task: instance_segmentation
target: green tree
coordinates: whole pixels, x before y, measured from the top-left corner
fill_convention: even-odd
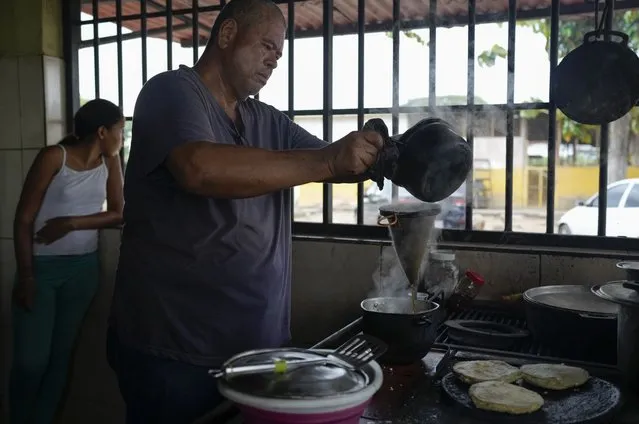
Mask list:
[[[611,124],[610,128],[609,149],[609,167],[608,177],[610,182],[625,178],[631,141],[637,138],[639,127],[639,113],[635,107],[632,112]],[[582,44],[585,33],[594,30],[595,24],[594,15],[580,15],[561,20],[559,25],[558,50],[559,61],[570,52]],[[579,124],[569,119],[557,110],[558,132],[558,139],[566,143],[593,143],[592,136],[594,127]],[[635,51],[639,50],[639,10],[629,10],[615,13],[613,19],[613,29],[629,34],[629,47]],[[493,66],[497,60],[506,58],[508,52],[503,46],[495,45],[490,49],[479,54],[478,61],[480,66]],[[546,52],[550,49],[550,19],[517,22],[519,26],[525,26],[531,28],[535,33],[543,35],[546,39]]]

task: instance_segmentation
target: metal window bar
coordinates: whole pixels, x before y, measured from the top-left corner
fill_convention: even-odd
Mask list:
[[[437,34],[437,0],[430,0],[429,5],[429,19],[428,17],[429,26],[429,94],[428,98],[429,102],[429,107],[434,110],[436,106],[436,56]]]
[[[607,211],[608,159],[609,135],[609,124],[601,125],[600,134],[599,180],[598,213],[598,236],[606,236]],[[612,31],[615,0],[606,0],[605,4],[609,9],[604,24],[605,31]],[[610,35],[606,33],[605,38],[608,42],[610,39]]]
[[[295,98],[294,93],[295,69],[295,42],[295,0],[288,0],[287,9],[287,35],[288,43],[287,47],[288,59],[288,117],[292,120],[294,120],[295,114],[295,107],[294,102]],[[290,189],[291,207],[291,216],[294,221],[295,215],[295,202],[294,189]]]
[[[98,21],[99,13],[99,9],[98,0],[93,0],[92,3],[93,23],[92,21],[93,29],[93,38],[92,42],[94,61],[94,69],[95,91],[95,98],[100,98],[100,65],[99,48],[100,44],[99,27]]]
[[[167,64],[167,70],[172,70],[173,66],[173,15],[172,0],[165,0],[166,4],[165,8],[166,10],[166,24]]]
[[[553,91],[549,83],[548,129],[548,158],[547,165],[546,228],[546,233],[550,234],[554,233],[555,199],[556,169],[556,154],[557,108],[554,99]],[[560,12],[560,0],[552,0],[551,7],[550,29],[549,52],[550,71],[549,75],[551,81],[555,73],[558,61],[559,18]]]
[[[123,60],[122,19],[122,0],[116,0],[115,4],[116,12],[116,35],[117,39],[116,43],[117,51],[117,69],[118,91],[118,105],[122,111],[124,106]],[[123,170],[125,166],[124,159],[124,145],[121,146],[119,160]]]
[[[392,97],[391,134],[394,135],[399,133],[399,79],[400,57],[400,32],[401,28],[400,9],[400,0],[393,0],[392,5],[392,17],[393,21],[392,42]],[[394,202],[398,197],[399,187],[393,183],[391,187],[391,198]]]
[[[474,129],[475,115],[473,106],[475,101],[474,91],[475,85],[475,46],[476,24],[476,0],[468,0],[468,18],[467,79],[467,97],[466,124],[466,137],[474,156]],[[473,228],[474,189],[474,167],[472,167],[466,181],[465,229],[470,232]]]
[[[141,18],[140,16],[141,34],[141,45],[142,67],[142,83],[145,84],[147,80],[148,76],[147,47],[147,38],[148,34],[147,25],[147,0],[140,0]]]
[[[366,0],[358,0],[358,17],[357,25],[358,47],[358,73],[357,116],[357,128],[360,129],[364,126],[364,104],[365,81],[364,77],[365,59],[365,6]],[[357,184],[357,211],[356,222],[358,226],[364,224],[364,185],[362,181]]]
[[[193,47],[192,45],[193,53],[193,65],[195,65],[199,58],[199,38],[200,40],[199,31],[199,9],[198,11],[199,4],[199,0],[192,0],[192,29]]]
[[[332,64],[333,54],[333,0],[323,0],[323,74],[324,82],[323,87],[324,91],[323,96],[323,109],[322,113],[323,119],[323,139],[332,143],[332,97],[333,85],[332,74],[333,68]],[[332,186],[327,183],[323,183],[323,223],[328,224],[332,223],[333,208],[332,195]]]
[[[75,47],[81,42],[81,26],[74,24],[74,20],[81,15],[81,4],[74,2],[64,2],[62,11],[63,29],[63,42],[65,65],[65,92],[66,100],[65,104],[66,124],[66,132],[71,133],[73,130],[73,116],[80,106],[79,79],[79,49]]]
[[[512,232],[513,204],[513,196],[514,136],[514,107],[515,55],[516,27],[517,11],[517,0],[508,0],[508,36],[507,59],[507,98],[506,121],[506,163],[505,200],[505,226],[504,230],[508,232]]]
[[[496,108],[511,113],[522,110],[547,109],[549,118],[548,151],[547,209],[546,234],[507,234],[489,231],[472,232],[472,201],[466,203],[466,231],[445,231],[445,241],[462,241],[526,245],[551,245],[563,247],[594,247],[602,249],[632,249],[632,243],[625,239],[592,237],[559,237],[554,235],[554,204],[557,139],[556,107],[550,91],[548,102],[514,103],[513,93],[509,87],[507,103],[494,105],[474,105],[474,33],[476,24],[500,20],[504,17],[494,13],[489,17],[475,15],[475,0],[469,0],[467,21],[469,34],[467,105],[437,107],[435,94],[436,13],[436,0],[430,0],[429,22],[435,22],[430,28],[429,63],[429,107],[399,106],[395,100],[398,84],[393,84],[393,105],[389,108],[364,108],[363,64],[364,33],[392,30],[398,32],[399,0],[393,2],[394,25],[365,24],[365,0],[358,0],[358,47],[360,51],[358,66],[358,107],[332,110],[332,34],[354,32],[354,28],[333,26],[332,1],[325,2],[323,12],[325,20],[321,32],[324,37],[324,68],[325,82],[324,107],[320,110],[294,110],[293,75],[294,64],[293,39],[316,35],[311,31],[304,31],[294,34],[294,12],[289,15],[289,116],[323,115],[324,121],[324,134],[327,141],[332,141],[332,115],[357,114],[359,127],[363,126],[364,114],[435,113],[439,110],[466,110],[468,118],[467,137],[472,146],[474,114],[479,111]],[[122,34],[123,21],[141,19],[141,30],[134,36],[142,38],[142,80],[146,82],[147,65],[146,50],[147,37],[156,33],[146,27],[148,18],[167,17],[166,34],[168,40],[172,40],[172,16],[191,13],[195,19],[199,12],[218,11],[224,5],[199,7],[196,0],[190,9],[171,10],[169,0],[164,11],[147,12],[147,0],[140,0],[140,14],[122,16],[122,0],[116,0],[116,15],[109,17],[99,17],[98,0],[92,0],[93,20],[83,21],[79,19],[80,9],[79,0],[64,8],[65,21],[79,30],[82,25],[93,25],[94,39],[81,41],[78,30],[75,36],[65,36],[65,43],[75,48],[76,53],[71,66],[67,68],[67,80],[72,86],[67,90],[79,100],[77,65],[77,48],[94,47],[95,83],[96,98],[100,95],[100,69],[99,47],[108,42],[118,42],[118,74],[122,67],[121,44],[131,34]],[[324,224],[294,223],[294,231],[298,234],[314,234],[371,239],[388,239],[384,228],[342,225],[337,227],[323,225],[332,222],[332,197],[329,184],[324,187]],[[549,54],[551,73],[555,70],[558,57],[558,31],[560,0],[552,0],[551,8],[534,11],[520,11],[515,15],[514,0],[509,0],[509,39],[508,70],[514,69],[514,24],[517,18],[526,19],[550,14],[551,29]],[[605,235],[607,198],[607,183],[608,125],[601,126],[598,235]],[[119,27],[116,37],[99,37],[98,26],[104,22],[113,22]],[[592,5],[562,5],[560,10],[566,14],[590,12]],[[363,187],[360,183],[358,190],[358,223],[362,223]],[[639,0],[627,0],[618,10],[639,7]],[[419,28],[418,22],[401,22],[402,29]],[[167,41],[167,67],[171,67],[171,42]],[[467,200],[472,200],[472,177],[468,179]],[[192,28],[201,27],[198,18],[188,22]],[[75,108],[72,100],[68,109],[70,123]],[[605,22],[607,30],[612,28],[612,12]],[[296,0],[275,0],[279,3],[286,1],[291,11]],[[615,0],[606,0],[609,10],[614,11]],[[117,100],[122,103],[123,87],[120,83]],[[514,76],[509,72],[508,85],[514,87]],[[196,35],[194,39],[194,61],[199,39]],[[438,19],[442,25],[451,24],[453,20]],[[512,150],[509,155],[512,185]],[[512,120],[506,133],[512,135]],[[74,50],[65,46],[67,52]],[[119,84],[123,77],[118,75]]]

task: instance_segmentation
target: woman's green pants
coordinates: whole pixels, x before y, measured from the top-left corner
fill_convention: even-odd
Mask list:
[[[99,263],[98,252],[88,254],[67,256],[34,256],[34,273],[36,289],[32,310],[28,311],[13,303],[13,363],[11,371],[9,391],[11,424],[52,424],[65,388],[71,356],[76,338],[87,310],[97,290],[99,279]]]

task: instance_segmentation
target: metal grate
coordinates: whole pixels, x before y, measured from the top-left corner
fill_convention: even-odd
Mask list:
[[[520,342],[513,344],[511,348],[504,349],[484,348],[462,344],[449,340],[447,327],[442,325],[438,331],[435,343],[437,347],[500,355],[507,354],[513,356],[527,357],[534,356],[551,360],[564,359],[579,362],[584,362],[611,365],[615,365],[616,361],[613,355],[609,357],[595,356],[589,351],[574,349],[564,351],[546,346],[534,341],[531,336]],[[448,319],[453,320],[474,320],[499,323],[523,329],[527,328],[525,319],[516,317],[507,312],[488,309],[474,308],[460,311],[452,314]]]

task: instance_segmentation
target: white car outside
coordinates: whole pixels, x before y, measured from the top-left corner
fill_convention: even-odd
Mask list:
[[[610,184],[607,188],[606,236],[627,237],[639,238],[639,178],[621,180]],[[565,213],[558,222],[558,232],[562,234],[585,235],[596,236],[598,227],[598,195],[597,193],[584,202],[580,202],[577,206]]]

